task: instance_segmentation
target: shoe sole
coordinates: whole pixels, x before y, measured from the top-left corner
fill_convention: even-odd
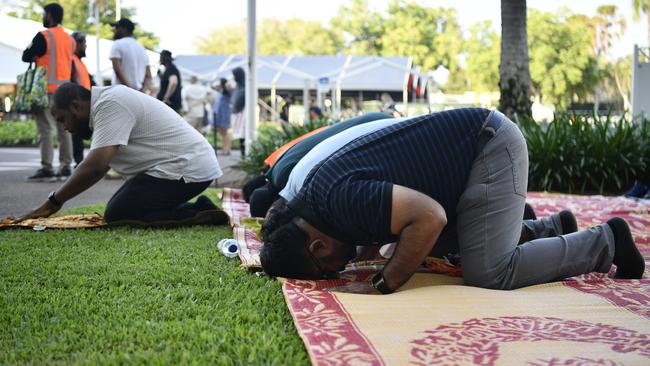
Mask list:
[[[32,178],[34,179],[27,178],[26,181],[29,182],[46,183],[50,183],[55,182],[58,180],[57,177],[44,177],[42,178]]]

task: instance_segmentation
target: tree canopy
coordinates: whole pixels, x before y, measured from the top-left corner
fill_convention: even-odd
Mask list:
[[[258,34],[258,53],[263,54],[296,55],[339,54],[393,56],[411,56],[415,64],[426,70],[433,70],[442,65],[450,71],[449,81],[442,90],[455,92],[470,90],[479,92],[499,90],[499,73],[501,38],[491,21],[483,21],[473,25],[464,34],[457,20],[457,14],[453,9],[423,6],[409,0],[392,0],[386,9],[374,10],[368,0],[354,0],[342,6],[328,25],[297,19],[283,20],[261,19]],[[609,89],[607,95],[623,96],[629,88],[622,80],[623,61],[610,61],[600,55],[607,53],[613,43],[625,30],[625,22],[612,4],[599,7],[597,16],[574,15],[565,8],[554,12],[541,12],[529,8],[527,19],[528,39],[532,93],[544,102],[562,110],[575,101],[583,101],[592,96],[597,86]],[[199,53],[241,54],[245,52],[245,23],[241,22],[215,31],[195,43]]]
[[[466,69],[467,87],[471,90],[479,92],[492,91],[498,90],[500,49],[500,36],[492,30],[492,21],[484,21],[475,24],[470,28],[469,37],[464,44],[464,50],[466,58]]]
[[[453,73],[459,70],[458,57],[462,50],[462,36],[460,26],[456,18],[455,10],[441,7],[435,8],[423,6],[411,1],[399,0],[392,0],[385,14],[369,10],[368,0],[354,0],[351,5],[341,7],[338,14],[331,22],[332,27],[342,30],[348,41],[344,48],[345,53],[390,56],[409,56],[413,58],[414,63],[427,70],[432,70],[442,64]]]
[[[289,55],[326,55],[335,54],[340,51],[343,41],[341,36],[332,30],[324,27],[319,22],[302,20],[295,18],[284,21],[273,19],[262,19],[258,31],[258,53],[265,55]],[[216,30],[207,36],[199,39],[195,44],[198,52],[204,54],[244,54],[246,47],[246,29],[245,22]]]
[[[529,39],[531,76],[535,93],[540,96],[543,102],[554,105],[561,110],[569,106],[573,99],[582,100],[592,91],[598,80],[598,76],[596,72],[596,63],[589,26],[579,19],[563,13],[553,13],[531,10],[529,14]]]

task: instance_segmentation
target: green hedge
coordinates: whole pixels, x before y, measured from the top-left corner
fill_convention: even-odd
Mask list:
[[[34,120],[18,121],[9,120],[0,122],[0,146],[38,146],[38,134],[35,122]],[[213,133],[206,133],[205,135],[211,145],[214,146]],[[239,141],[236,140],[232,142],[233,149],[239,149]],[[56,132],[53,132],[53,140],[56,144]],[[218,143],[221,147],[221,137],[218,135]],[[86,140],[85,145],[90,147],[90,141]]]
[[[530,162],[529,175],[529,191],[555,191],[584,194],[595,193],[620,193],[631,186],[637,177],[644,178],[650,165],[650,121],[646,120],[629,121],[624,118],[578,116],[565,114],[558,117],[551,123],[538,123],[530,119],[517,121],[527,141]]]
[[[19,121],[9,121],[0,121],[0,146],[31,145],[38,145],[38,136],[35,122],[33,120]]]

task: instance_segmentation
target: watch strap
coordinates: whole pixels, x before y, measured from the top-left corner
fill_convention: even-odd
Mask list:
[[[382,270],[372,277],[371,282],[372,286],[376,289],[383,294],[390,294],[394,292],[394,290],[390,289],[387,285],[383,275],[383,274]]]
[[[56,193],[56,191],[52,191],[48,196],[48,200],[53,204],[60,207],[61,205],[62,207],[62,203],[56,199],[55,195]]]

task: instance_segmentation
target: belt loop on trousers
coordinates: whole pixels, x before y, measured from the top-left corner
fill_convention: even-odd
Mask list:
[[[477,153],[481,152],[489,140],[495,136],[497,131],[503,123],[503,119],[505,116],[500,112],[496,110],[492,110],[489,114],[484,123],[479,134],[479,139],[477,145]]]

